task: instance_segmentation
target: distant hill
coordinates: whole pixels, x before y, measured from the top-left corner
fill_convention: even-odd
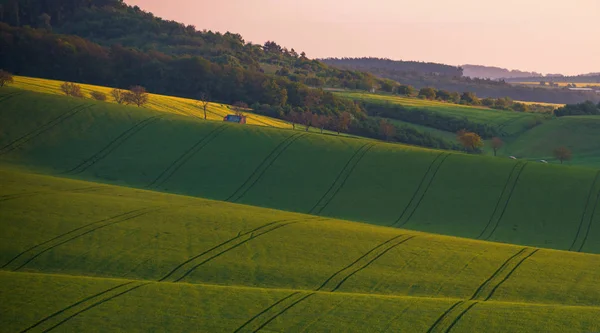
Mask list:
[[[463,75],[468,77],[475,78],[499,79],[512,78],[533,77],[537,77],[544,76],[540,73],[534,72],[529,72],[517,70],[510,70],[503,68],[490,66],[472,65],[463,65]]]
[[[459,67],[436,63],[412,61],[400,61],[383,58],[363,57],[365,58],[333,58],[319,59],[324,63],[341,68],[369,70],[372,69],[384,69],[402,72],[418,73],[428,75],[461,76],[463,75],[463,69]]]

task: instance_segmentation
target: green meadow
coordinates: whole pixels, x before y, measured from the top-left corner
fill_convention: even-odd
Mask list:
[[[299,331],[408,332],[579,332],[600,330],[600,174],[597,170],[431,150],[376,141],[265,126],[248,126],[210,121],[182,113],[118,105],[11,88],[0,92],[0,332],[87,331],[138,331],[269,332]]]
[[[343,330],[356,331],[469,331],[474,329],[499,332],[527,328],[534,331],[562,332],[600,329],[598,301],[600,290],[596,282],[600,277],[600,258],[596,255],[495,243],[436,235],[196,198],[26,173],[5,165],[0,171],[3,186],[0,195],[2,234],[0,286],[3,331],[105,331],[109,330],[146,331],[150,330],[251,331]]]

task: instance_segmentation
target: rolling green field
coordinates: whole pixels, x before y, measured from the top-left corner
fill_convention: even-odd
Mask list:
[[[304,132],[265,126],[250,126],[203,120],[188,115],[5,88],[0,93],[0,314],[0,332],[125,331],[282,332],[286,331],[421,332],[579,332],[600,330],[600,173],[596,170],[438,151],[368,140]]]
[[[600,330],[598,301],[600,297],[600,256],[464,239],[370,225],[209,200],[26,173],[5,164],[0,169],[0,219],[3,229],[0,251],[1,331],[150,331],[167,329],[177,331],[352,331],[468,332],[473,331],[503,332],[510,331],[578,332]]]
[[[361,92],[334,92],[337,94],[354,100],[375,103],[386,103],[400,105],[408,109],[418,109],[455,117],[460,118],[465,118],[474,123],[484,124],[496,127],[508,136],[514,135],[525,131],[528,124],[532,121],[536,120],[539,116],[532,113],[521,113],[510,111],[497,110],[484,107],[478,107],[448,103],[444,102],[427,100],[416,98],[393,95],[376,94]]]
[[[600,219],[595,209],[600,203],[600,176],[596,170],[564,167],[533,162],[458,154],[365,140],[254,126],[208,122],[189,117],[106,103],[82,106],[80,100],[33,93],[29,98],[4,100],[0,122],[12,125],[2,129],[0,140],[0,161],[60,176],[173,193],[369,223],[450,235],[566,250],[600,253],[594,227]],[[54,105],[43,109],[38,105]],[[25,109],[28,117],[21,116]]]
[[[600,167],[600,140],[598,140],[600,129],[600,117],[596,116],[570,116],[554,119],[534,128],[513,140],[509,141],[502,151],[503,154],[524,157],[534,160],[544,159],[550,161],[554,161],[553,149],[559,146],[565,146],[569,148],[573,151],[573,160],[565,163],[572,165],[586,165]]]

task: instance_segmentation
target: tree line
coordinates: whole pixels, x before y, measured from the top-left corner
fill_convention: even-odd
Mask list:
[[[585,102],[576,104],[572,104],[561,107],[554,111],[557,117],[567,116],[588,115],[600,115],[600,103],[596,104],[590,101]]]

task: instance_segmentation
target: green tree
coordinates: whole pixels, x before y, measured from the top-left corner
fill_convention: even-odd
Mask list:
[[[430,87],[428,87],[420,89],[418,96],[418,97],[430,100],[434,100],[436,97],[436,91],[435,89]]]

